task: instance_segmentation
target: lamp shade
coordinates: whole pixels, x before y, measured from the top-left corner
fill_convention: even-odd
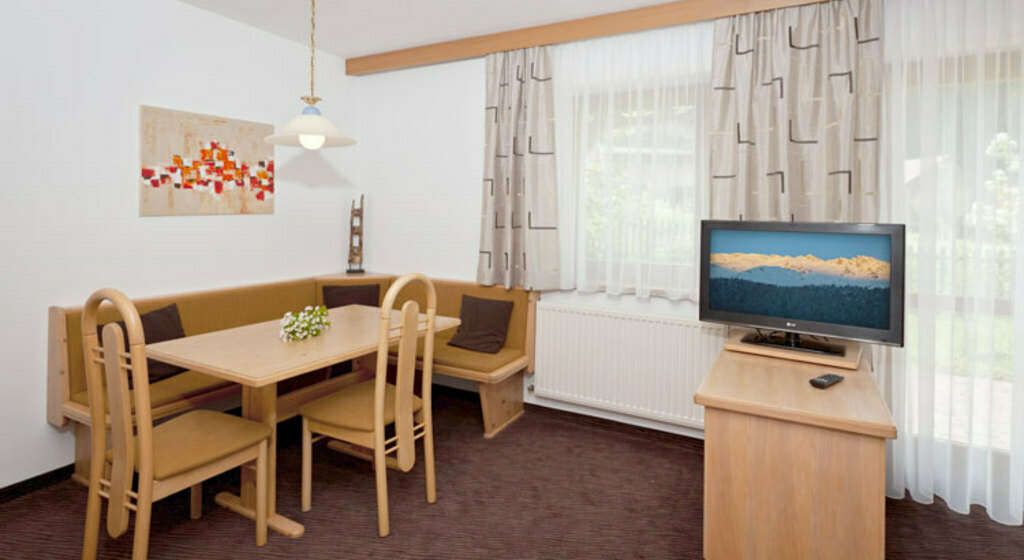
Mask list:
[[[335,125],[321,115],[320,110],[313,106],[307,106],[300,115],[293,118],[284,126],[265,138],[266,142],[275,145],[301,147],[313,150],[323,147],[340,147],[353,145],[357,142],[349,137],[342,135]]]

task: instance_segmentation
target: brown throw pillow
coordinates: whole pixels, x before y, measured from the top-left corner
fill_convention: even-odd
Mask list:
[[[512,301],[493,300],[463,295],[460,313],[461,324],[456,333],[448,343],[450,345],[480,352],[493,353],[499,352],[505,343],[513,305]]]
[[[379,305],[379,284],[370,284],[368,285],[356,285],[324,286],[322,291],[324,305],[328,308],[333,308],[356,304],[375,306]]]
[[[145,313],[140,316],[146,344],[149,344],[186,337],[176,304],[172,304],[165,307]],[[150,384],[187,371],[183,368],[151,359],[147,360]],[[104,325],[99,325],[98,330],[101,346],[102,344],[102,329]],[[123,321],[116,322],[124,331],[125,325]],[[125,345],[128,346],[127,335],[125,331]]]

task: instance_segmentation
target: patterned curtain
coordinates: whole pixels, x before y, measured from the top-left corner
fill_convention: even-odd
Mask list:
[[[480,250],[477,279],[481,284],[542,290],[559,288],[559,261],[558,216],[554,149],[553,98],[548,50],[545,46],[527,49],[494,54],[487,56],[486,115],[486,134]]]
[[[716,21],[712,84],[711,211],[714,218],[813,221],[876,221],[878,213],[877,189],[879,162],[880,97],[883,72],[880,41],[882,0],[843,0],[724,18]]]

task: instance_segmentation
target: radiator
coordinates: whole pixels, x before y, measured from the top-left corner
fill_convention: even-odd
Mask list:
[[[666,423],[695,428],[703,428],[703,408],[693,403],[693,396],[722,348],[725,334],[724,327],[668,317],[654,317],[540,302],[537,309],[536,365],[533,385],[536,396]]]

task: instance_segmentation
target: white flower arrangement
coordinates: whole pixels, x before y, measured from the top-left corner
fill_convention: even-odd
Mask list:
[[[323,306],[307,306],[299,313],[288,312],[282,317],[281,324],[280,337],[287,341],[299,341],[318,336],[330,327],[327,308]]]

